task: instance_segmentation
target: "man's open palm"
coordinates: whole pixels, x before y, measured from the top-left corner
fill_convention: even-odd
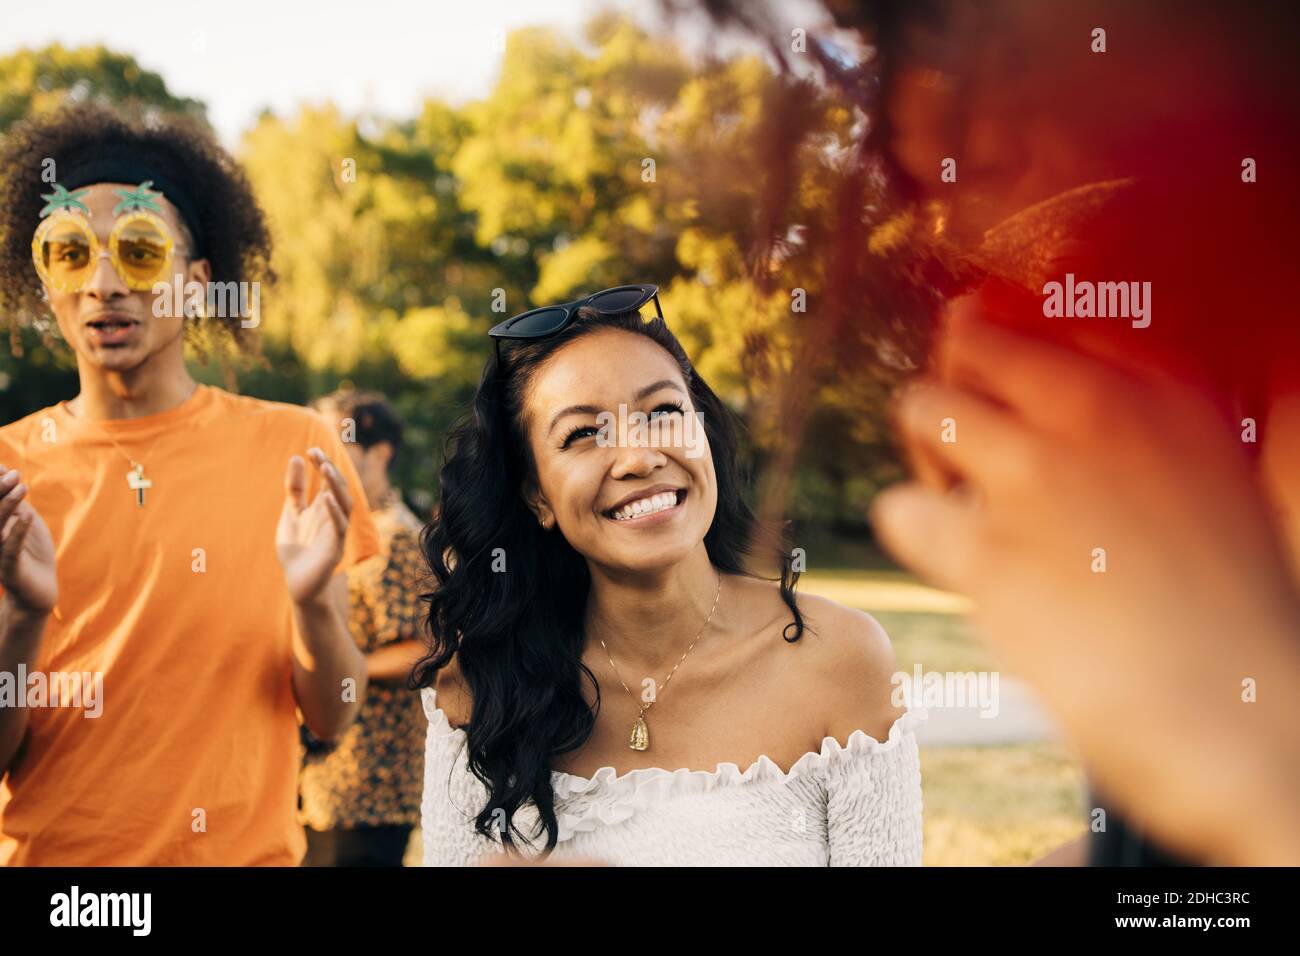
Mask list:
[[[342,555],[351,507],[351,499],[345,481],[336,467],[319,448],[311,448],[307,456],[324,477],[324,484],[309,506],[306,501],[307,465],[302,456],[292,455],[287,467],[285,481],[285,500],[276,534],[277,552],[292,598],[300,604],[323,593]]]
[[[26,500],[27,488],[18,472],[0,465],[0,586],[22,607],[38,611],[49,611],[58,601],[55,567],[55,551],[52,537],[45,523],[33,506]]]

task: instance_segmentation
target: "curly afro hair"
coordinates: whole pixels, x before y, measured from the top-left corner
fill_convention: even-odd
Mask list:
[[[18,328],[23,321],[35,323],[50,338],[42,286],[31,261],[31,241],[49,184],[41,178],[51,158],[56,169],[108,151],[138,153],[165,177],[193,185],[192,194],[213,282],[273,283],[270,233],[245,174],[203,124],[177,115],[131,112],[99,104],[74,104],[18,122],[0,138],[0,313],[9,324],[11,349],[18,355]],[[200,318],[186,323],[187,336],[205,358],[209,348],[247,358],[257,353],[254,329],[242,328],[239,318]]]

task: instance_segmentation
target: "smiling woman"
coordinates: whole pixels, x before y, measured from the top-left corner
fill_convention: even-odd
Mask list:
[[[583,307],[552,332],[502,343],[484,370],[471,415],[452,432],[441,482],[442,503],[422,542],[437,580],[428,617],[434,645],[415,671],[429,720],[423,817],[426,864],[470,864],[490,850],[540,855],[596,858],[623,864],[907,865],[921,862],[920,779],[914,729],[924,714],[893,707],[889,680],[896,666],[888,639],[872,618],[825,600],[797,597],[788,559],[777,584],[749,573],[756,522],[743,497],[736,418],[700,377],[660,315],[644,322],[638,312],[611,313]],[[613,410],[634,428],[607,428]]]

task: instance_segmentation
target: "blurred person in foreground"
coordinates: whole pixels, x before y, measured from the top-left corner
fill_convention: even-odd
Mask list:
[[[418,542],[422,524],[403,502],[399,489],[390,483],[391,467],[402,447],[403,423],[387,399],[378,393],[341,390],[314,403],[341,439],[357,471],[379,533],[380,553],[348,570],[350,630],[365,658],[369,684],[359,717],[333,744],[320,744],[306,732],[307,748],[301,782],[301,818],[307,829],[308,851],[305,866],[400,866],[414,825],[419,822],[423,744],[426,726],[418,695],[406,686],[412,667],[423,652],[421,641],[425,565]]]
[[[1063,862],[1148,863],[1300,864],[1300,698],[1300,382],[1294,314],[1296,191],[1296,13],[1279,5],[958,3],[890,8],[892,153],[923,194],[951,201],[953,233],[970,239],[985,281],[953,307],[928,376],[899,397],[898,430],[914,467],[914,480],[884,491],[873,505],[873,523],[898,560],[940,586],[972,596],[981,628],[1007,665],[1034,683],[1081,752],[1095,784],[1132,824],[1109,812],[1104,832],[1057,855]],[[1149,281],[1145,317],[1048,317],[1049,281]],[[957,158],[957,182],[939,180],[944,157]],[[869,6],[839,5],[848,21]],[[1096,29],[1106,30],[1106,52],[1096,50]],[[951,418],[958,440],[940,437]]]

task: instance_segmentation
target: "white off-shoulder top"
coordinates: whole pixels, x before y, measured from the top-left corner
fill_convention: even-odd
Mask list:
[[[807,752],[786,772],[764,755],[742,772],[734,763],[719,763],[715,771],[638,769],[619,775],[612,766],[599,769],[591,778],[553,771],[559,841],[552,857],[594,857],[615,865],[796,866],[920,866],[922,853],[921,782],[916,732],[927,712],[911,708],[896,720],[883,743],[856,729],[842,747],[834,737],[824,737],[820,752]],[[437,703],[433,687],[421,691],[428,724],[422,816],[424,865],[429,866],[473,865],[486,853],[502,851],[498,842],[476,833],[473,819],[486,803],[486,787],[468,770],[465,730],[453,727]],[[518,827],[531,837],[538,816],[531,805],[515,814]],[[536,854],[522,846],[524,857]]]

